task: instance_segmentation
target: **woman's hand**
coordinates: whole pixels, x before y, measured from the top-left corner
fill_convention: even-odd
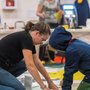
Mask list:
[[[46,85],[43,87],[40,88],[43,90],[50,90]]]
[[[51,90],[48,88],[43,88],[45,89],[41,89],[44,90]]]
[[[63,84],[63,80],[61,80],[59,86],[63,87],[62,86]]]
[[[53,90],[59,90],[59,88],[52,82],[53,83],[48,83],[48,87]]]

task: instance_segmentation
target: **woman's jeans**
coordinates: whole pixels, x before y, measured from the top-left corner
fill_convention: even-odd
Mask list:
[[[19,63],[9,69],[9,71],[7,71],[0,67],[0,90],[25,90],[24,86],[23,86],[19,80],[18,81],[16,77],[20,75],[26,71],[26,67],[24,61],[20,61]]]

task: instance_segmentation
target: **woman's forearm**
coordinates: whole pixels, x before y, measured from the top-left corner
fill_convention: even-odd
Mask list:
[[[27,68],[30,73],[36,81],[40,86],[42,88],[46,87],[45,86],[45,85],[41,79],[36,67],[34,65],[33,68],[30,64],[30,66],[27,66]]]
[[[52,83],[52,81],[49,76],[46,70],[42,64],[41,61],[39,64],[35,64],[39,72],[44,76],[48,83],[49,82],[50,83],[51,81]]]

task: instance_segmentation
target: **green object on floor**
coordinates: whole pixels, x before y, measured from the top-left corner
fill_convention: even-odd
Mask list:
[[[90,83],[88,83],[84,81],[82,81],[79,86],[77,90],[90,90]]]

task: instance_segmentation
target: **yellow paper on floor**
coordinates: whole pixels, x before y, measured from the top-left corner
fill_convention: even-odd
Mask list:
[[[49,74],[52,79],[63,79],[63,76],[64,70],[59,70],[61,71],[54,72],[50,72]],[[82,80],[84,77],[84,75],[78,71],[78,73],[77,71],[74,75],[74,80]]]

